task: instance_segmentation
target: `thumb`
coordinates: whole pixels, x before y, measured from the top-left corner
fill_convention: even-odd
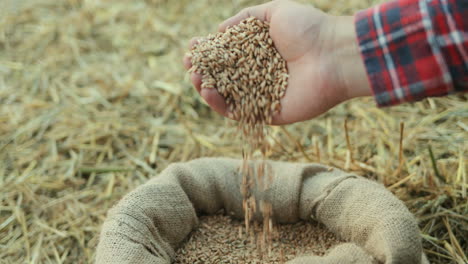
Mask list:
[[[271,9],[273,5],[273,2],[269,2],[264,4],[250,7],[244,9],[234,16],[226,20],[220,24],[218,29],[221,33],[225,31],[227,27],[233,26],[239,24],[241,21],[250,17],[255,17],[260,20],[265,21],[269,21],[271,16]]]

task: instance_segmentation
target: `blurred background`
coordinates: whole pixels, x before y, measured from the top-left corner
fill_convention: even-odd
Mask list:
[[[224,156],[241,158],[241,140],[234,125],[210,110],[192,88],[181,62],[190,38],[215,32],[219,23],[245,7],[265,1],[208,0],[0,0],[0,263],[91,263],[93,259],[101,225],[107,212],[123,195],[155,175],[171,163],[207,156]],[[319,162],[351,171],[383,183],[406,204],[419,220],[425,251],[433,263],[466,263],[468,247],[467,163],[468,159],[468,107],[466,95],[455,95],[384,109],[377,109],[372,98],[354,100],[340,106],[314,120],[289,126],[272,128],[269,140],[273,146],[269,159],[304,162]],[[332,14],[350,14],[383,1],[358,0],[302,0]]]

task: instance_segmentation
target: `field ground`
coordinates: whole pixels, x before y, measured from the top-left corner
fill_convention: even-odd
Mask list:
[[[242,8],[260,2],[235,0],[228,1],[110,0],[2,0],[7,4],[0,15],[0,263],[92,263],[100,228],[107,210],[129,191],[148,180],[171,163],[206,156],[226,156],[240,158],[242,144],[233,125],[208,109],[192,88],[180,62],[192,36],[204,35],[217,29],[217,24]],[[468,207],[467,200],[468,110],[467,97],[459,95],[435,99],[383,109],[376,108],[372,98],[351,101],[314,120],[290,126],[272,128],[271,140],[274,144],[270,159],[305,162],[319,162],[343,168],[382,182],[409,207],[419,220],[425,251],[433,263],[464,263],[468,249]],[[337,14],[352,14],[377,2],[364,0],[315,0],[313,4],[322,9]],[[350,148],[347,147],[344,125],[347,119]],[[399,155],[401,122],[404,126],[401,155]]]

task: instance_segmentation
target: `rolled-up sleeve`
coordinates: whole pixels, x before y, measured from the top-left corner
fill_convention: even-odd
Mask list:
[[[468,90],[468,0],[395,0],[358,12],[355,17],[357,35],[361,53],[366,69],[371,87],[378,106],[388,106],[408,102],[420,100],[427,97],[440,96]]]

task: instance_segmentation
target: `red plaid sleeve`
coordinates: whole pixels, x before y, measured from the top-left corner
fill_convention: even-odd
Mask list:
[[[456,92],[468,90],[468,0],[398,0],[387,2],[356,14],[355,19],[358,41],[370,83],[378,106],[388,106],[410,101],[415,101],[428,97],[445,95]]]

